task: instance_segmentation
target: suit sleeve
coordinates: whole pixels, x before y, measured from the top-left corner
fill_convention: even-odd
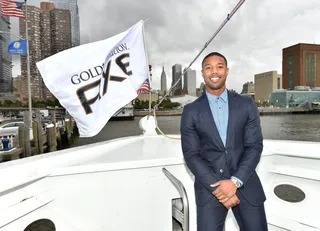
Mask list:
[[[253,99],[250,99],[250,106],[247,121],[245,126],[244,135],[244,152],[239,164],[237,171],[233,175],[242,181],[244,188],[246,183],[250,177],[254,172],[260,160],[263,148],[263,138],[260,123],[259,112],[257,107]]]
[[[200,141],[194,122],[194,116],[190,110],[187,104],[184,108],[181,119],[181,128],[180,126],[182,150],[186,164],[197,180],[199,180],[211,194],[215,189],[209,185],[216,183],[218,179],[210,168],[205,161],[201,158],[200,153]]]

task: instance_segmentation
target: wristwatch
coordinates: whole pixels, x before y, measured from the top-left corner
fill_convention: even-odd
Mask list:
[[[237,180],[233,178],[231,178],[232,182],[235,184],[237,188],[240,188],[241,187],[241,183]]]

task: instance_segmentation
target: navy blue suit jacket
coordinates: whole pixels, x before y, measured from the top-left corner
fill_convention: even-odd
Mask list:
[[[192,103],[185,106],[181,118],[181,137],[182,149],[186,164],[195,177],[195,190],[196,202],[198,206],[204,205],[212,199],[214,188],[209,185],[221,180],[234,176],[238,178],[243,182],[243,186],[236,191],[241,193],[250,204],[255,205],[261,205],[266,199],[260,180],[255,170],[260,159],[263,148],[263,138],[261,130],[259,114],[257,107],[252,98],[244,96],[228,91],[229,115],[227,131],[226,147],[224,146],[217,129],[209,104],[206,94],[204,94]]]

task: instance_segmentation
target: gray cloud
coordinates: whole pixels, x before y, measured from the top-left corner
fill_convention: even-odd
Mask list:
[[[85,43],[104,39],[127,29],[139,20],[149,19],[145,24],[149,61],[153,66],[153,88],[159,88],[161,71],[164,63],[169,86],[171,82],[171,68],[176,62],[187,66],[220,25],[236,4],[238,0],[205,0],[201,1],[183,0],[172,1],[168,0],[137,0],[133,1],[127,0],[97,0],[93,1],[83,0],[78,0],[80,16],[81,42]],[[208,52],[215,51],[223,53],[227,58],[230,64],[230,71],[227,82],[228,87],[241,91],[243,82],[253,81],[254,74],[266,71],[277,70],[281,74],[282,54],[282,48],[299,43],[320,43],[320,32],[317,25],[320,20],[320,6],[317,0],[307,0],[303,1],[295,0],[265,0],[253,1],[247,0],[199,58],[192,68],[197,70],[197,84],[200,85],[202,79],[200,61]],[[29,4],[39,5],[39,0],[28,0]],[[13,30],[17,30],[17,24],[13,23]]]

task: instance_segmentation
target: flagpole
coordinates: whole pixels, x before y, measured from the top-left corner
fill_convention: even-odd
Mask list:
[[[146,63],[148,70],[147,74],[148,72],[149,88],[149,115],[153,114],[152,113],[151,104],[151,81],[150,77],[149,64],[148,59],[147,48],[146,44],[145,35],[144,24],[143,25],[142,30],[143,36],[144,46],[146,59]],[[148,19],[143,22],[144,23],[145,23],[145,22],[150,19]]]
[[[28,27],[28,22],[27,5],[27,0],[25,0],[25,25],[26,29],[25,34],[26,32],[26,37],[27,55],[27,74],[28,92],[28,102],[29,112],[30,126],[32,126],[32,99],[31,94],[32,96],[31,89],[31,85],[30,68],[30,63],[29,48],[29,44]]]

